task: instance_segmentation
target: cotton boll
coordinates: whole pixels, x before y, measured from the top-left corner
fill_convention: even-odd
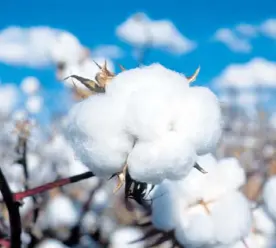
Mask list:
[[[276,218],[276,189],[275,191],[276,185],[276,176],[273,176],[267,180],[264,186],[263,193],[263,197],[265,208],[266,208],[268,212],[274,220],[275,222]]]
[[[69,248],[63,244],[63,243],[57,240],[53,239],[45,239],[47,240],[43,240],[42,242],[35,246],[35,248]]]
[[[26,109],[31,113],[34,114],[36,114],[40,112],[43,105],[43,98],[40,96],[30,96],[27,100],[25,104]]]
[[[185,100],[184,100],[181,114],[174,128],[182,134],[180,135],[186,135],[187,139],[188,139],[195,145],[197,154],[202,155],[213,151],[219,140],[221,135],[222,129],[222,119],[220,107],[219,102],[217,98],[209,89],[202,87],[191,87],[185,96]]]
[[[76,209],[71,200],[67,197],[63,195],[59,195],[50,200],[50,201],[46,207],[45,212],[44,218],[42,223],[46,228],[49,227],[53,229],[57,229],[59,227],[73,227],[76,223],[78,219],[78,214]]]
[[[169,132],[168,134],[162,136],[162,138],[158,139],[153,142],[138,142],[134,147],[128,158],[127,162],[130,175],[134,179],[141,182],[145,182],[153,184],[159,183],[165,179],[177,180],[184,177],[188,174],[195,164],[196,156],[195,152],[190,144],[185,140],[181,140],[177,133],[173,132]]]
[[[249,234],[251,227],[252,221],[252,217],[249,204],[246,198],[239,192],[234,192],[226,195],[214,204],[211,210],[212,219],[214,224],[217,242],[223,244],[231,244],[240,240],[244,239]]]
[[[39,80],[35,77],[30,76],[25,78],[22,81],[20,86],[22,90],[25,94],[30,95],[34,94],[39,90],[40,84]]]
[[[166,231],[169,231],[175,228],[175,218],[176,217],[173,204],[178,196],[177,197],[177,193],[174,188],[172,182],[165,180],[160,185],[156,186],[156,187],[152,196],[152,217],[151,215],[153,225],[158,229]]]
[[[270,236],[274,235],[276,230],[275,229],[275,224],[267,213],[265,209],[263,207],[259,207],[253,211],[254,225],[255,230],[263,235]]]
[[[224,185],[227,189],[237,189],[244,185],[246,181],[246,177],[244,169],[236,158],[232,157],[233,158],[225,158],[220,160],[218,166],[218,172],[223,179]]]
[[[29,198],[24,199],[23,201],[23,205],[19,208],[20,212],[20,216],[23,217],[31,211],[33,211],[34,205],[33,199],[29,197]]]
[[[83,229],[85,233],[90,233],[95,231],[97,227],[97,215],[91,211],[90,211],[86,213],[83,218],[81,223],[82,229]]]
[[[96,95],[78,104],[72,109],[68,119],[65,131],[66,136],[70,143],[71,143],[77,157],[79,157],[82,162],[88,166],[95,175],[100,176],[109,177],[114,174],[121,171],[126,161],[128,153],[129,153],[133,145],[133,140],[127,134],[122,131],[122,127],[124,122],[124,106],[118,105],[105,96],[100,96]]]
[[[186,210],[183,208],[178,210],[178,217],[176,222],[175,235],[176,239],[183,245],[189,247],[198,248],[196,247],[201,247],[204,245],[210,245],[215,243],[215,237],[214,226],[212,222],[212,217],[207,214],[202,206],[198,205],[189,209],[184,212]]]
[[[141,248],[145,247],[145,243],[142,241],[132,244],[130,244],[131,242],[143,237],[143,232],[139,229],[131,227],[124,227],[119,229],[118,229],[112,234],[110,239],[111,239],[109,248]]]
[[[92,209],[96,211],[101,211],[105,208],[106,208],[110,199],[110,198],[107,191],[103,188],[99,189],[98,189],[93,196],[91,201],[92,205]]]

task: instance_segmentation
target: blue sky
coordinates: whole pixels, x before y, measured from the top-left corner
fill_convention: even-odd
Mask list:
[[[201,70],[197,84],[208,84],[228,66],[237,63],[246,63],[257,56],[274,62],[276,53],[276,39],[259,34],[257,38],[246,38],[252,47],[251,52],[239,52],[231,50],[222,42],[213,42],[212,38],[217,30],[221,28],[228,28],[232,30],[240,23],[258,26],[267,20],[275,18],[276,2],[272,0],[254,1],[235,0],[231,1],[209,1],[203,0],[193,1],[175,0],[171,1],[143,0],[136,1],[116,0],[95,1],[89,0],[49,0],[45,1],[31,0],[2,0],[0,11],[0,31],[10,26],[18,26],[25,28],[40,26],[45,26],[68,31],[77,37],[83,45],[91,49],[101,45],[116,45],[124,51],[124,56],[117,60],[128,68],[135,67],[136,62],[132,55],[132,46],[118,37],[114,30],[129,17],[137,12],[143,12],[153,20],[169,19],[182,35],[196,42],[197,46],[193,51],[183,54],[175,54],[159,49],[151,49],[146,59],[146,63],[159,62],[172,69],[189,75],[201,64]],[[53,91],[60,89],[60,84],[56,81],[53,67],[33,68],[23,65],[16,65],[0,61],[0,77],[2,82],[10,82],[19,83],[25,77],[30,75],[38,77],[46,89]]]

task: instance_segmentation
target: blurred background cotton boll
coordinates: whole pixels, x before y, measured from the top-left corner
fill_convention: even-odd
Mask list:
[[[251,1],[213,1],[211,5],[204,0],[192,1],[121,1],[119,8],[116,1],[68,1],[64,0],[30,1],[1,1],[0,16],[0,191],[3,187],[2,172],[13,195],[13,206],[18,207],[21,220],[21,238],[22,248],[188,248],[276,248],[276,47],[276,4],[273,0]],[[20,226],[9,223],[9,210],[4,199],[6,194],[0,193],[0,247],[14,247],[13,228]],[[31,196],[19,198],[27,192]]]

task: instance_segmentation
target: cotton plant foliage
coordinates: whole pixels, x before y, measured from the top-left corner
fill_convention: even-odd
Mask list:
[[[249,234],[252,223],[252,216],[249,202],[239,190],[246,180],[239,180],[245,178],[244,171],[237,162],[233,163],[234,159],[228,159],[217,162],[212,155],[208,154],[203,156],[198,156],[197,162],[202,164],[203,169],[208,170],[208,174],[201,174],[194,167],[187,177],[177,181],[166,180],[161,183],[154,192],[153,196],[152,213],[152,222],[157,229],[164,231],[174,231],[174,235],[179,243],[188,248],[203,247],[209,248],[214,247],[231,247],[231,245],[244,240]],[[223,182],[227,182],[226,187]]]
[[[130,176],[135,180],[152,184],[158,184],[165,179],[178,180],[187,176],[194,166],[198,155],[205,155],[214,149],[220,138],[222,122],[220,106],[217,98],[208,88],[192,86],[188,83],[196,78],[186,77],[159,64],[150,65],[123,71],[116,76],[103,70],[108,78],[103,94],[95,94],[76,104],[70,112],[68,116],[65,128],[65,133],[77,156],[96,176],[108,178],[115,174],[120,174],[127,166]]]

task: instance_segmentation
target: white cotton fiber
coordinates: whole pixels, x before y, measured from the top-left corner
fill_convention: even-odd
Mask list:
[[[153,142],[138,142],[134,147],[128,158],[127,162],[130,174],[133,179],[140,181],[149,183],[154,184],[160,183],[163,179],[169,179],[176,180],[185,177],[190,171],[193,167],[196,159],[196,155],[192,145],[191,145],[180,137],[174,132],[170,132],[159,139],[157,139]]]
[[[263,197],[265,208],[266,208],[268,212],[274,220],[275,222],[276,218],[276,176],[272,176],[274,177],[269,178],[265,184],[264,186],[263,193]]]
[[[145,243],[142,241],[136,242],[138,243],[131,244],[131,242],[143,237],[143,232],[139,229],[132,227],[123,227],[116,230],[112,234],[110,238],[110,244],[109,248],[141,248],[145,247]]]
[[[67,138],[73,146],[76,156],[98,176],[104,176],[108,177],[115,173],[121,171],[126,161],[128,154],[132,148],[133,142],[121,129],[123,122],[123,109],[111,102],[109,98],[102,96],[93,96],[87,100],[77,104],[71,112],[71,114],[68,119],[66,130],[66,136]]]
[[[115,173],[120,172],[127,161],[131,177],[139,181],[155,184],[165,179],[177,180],[187,176],[194,164],[197,155],[206,154],[214,148],[218,141],[221,131],[221,114],[218,100],[212,92],[202,87],[190,87],[185,76],[166,68],[159,64],[152,65],[128,70],[120,73],[112,79],[106,87],[106,94],[93,95],[75,106],[69,115],[66,130],[66,136],[72,145],[77,157],[85,164],[98,176],[108,177]]]
[[[275,235],[275,230],[276,232],[275,225],[275,224],[267,213],[265,209],[263,207],[259,207],[253,211],[254,225],[254,227],[256,231],[261,233],[262,235],[271,236]]]
[[[40,84],[39,80],[35,77],[31,76],[24,78],[22,81],[20,86],[22,90],[25,94],[30,95],[34,94],[39,90]]]
[[[69,248],[66,246],[61,242],[57,240],[53,239],[46,239],[44,240],[35,246],[35,248]]]
[[[73,204],[73,202],[67,197],[63,195],[59,195],[54,197],[54,198],[50,200],[46,207],[45,212],[43,215],[42,222],[41,224],[46,228],[50,228],[55,229],[61,227],[69,227],[67,228],[73,227],[76,223],[78,219],[78,214],[77,210]]]
[[[177,240],[184,246],[197,248],[203,245],[209,245],[215,243],[215,237],[214,226],[212,222],[212,217],[207,214],[202,206],[199,205],[183,211],[180,211],[177,219],[177,223],[175,231],[175,235]]]
[[[171,182],[167,180],[164,180],[160,185],[156,186],[156,187],[152,196],[152,217],[151,215],[153,225],[158,229],[166,231],[169,231],[175,228],[175,218],[176,217],[174,209],[175,209],[174,205],[177,195],[176,196],[177,193],[174,188]]]
[[[221,112],[219,102],[215,94],[211,92],[208,88],[200,87],[191,87],[188,92],[183,103],[183,108],[181,114],[181,118],[178,119],[175,129],[181,133],[181,135],[185,135],[195,146],[196,151],[198,155],[202,155],[213,151],[217,144],[219,140],[221,135],[222,121]]]
[[[149,66],[140,67],[125,71],[118,74],[108,85],[106,89],[106,94],[116,98],[120,98],[124,101],[128,101],[135,94],[141,93],[141,97],[143,97],[143,93],[151,92],[154,98],[160,94],[164,94],[165,91],[172,92],[179,92],[180,94],[186,91],[189,87],[187,79],[181,74],[166,68],[159,64],[156,63]],[[139,104],[143,104],[142,100]]]
[[[206,202],[207,211],[203,205],[199,204],[192,206],[187,206],[186,200],[178,201],[178,204],[171,204],[175,206],[173,211],[176,217],[175,219],[176,224],[175,231],[175,235],[178,241],[185,246],[190,247],[214,247],[217,245],[231,245],[246,237],[250,231],[252,219],[250,208],[246,199],[240,192],[232,192],[211,203]]]
[[[195,202],[203,198],[204,198],[205,191],[209,189],[210,182],[211,183],[210,179],[210,175],[211,175],[216,172],[217,166],[217,161],[213,155],[211,154],[207,154],[202,156],[198,156],[196,160],[197,164],[201,166],[207,173],[208,174],[204,174],[195,168],[193,168],[190,172],[188,176],[180,180],[176,181],[174,185],[175,185],[176,189],[180,191],[183,198],[190,203]]]
[[[231,190],[231,189],[235,190],[238,189],[245,184],[246,180],[245,170],[242,167],[237,159],[233,157],[228,157],[230,158],[225,158],[220,160],[218,166],[218,172],[220,177],[223,178],[223,185],[227,190]]]
[[[240,240],[246,237],[249,233],[251,228],[252,220],[252,216],[248,200],[239,192],[230,193],[223,197],[218,201],[214,205],[211,211],[213,221],[216,235],[216,239],[218,243],[225,244],[231,244]]]

